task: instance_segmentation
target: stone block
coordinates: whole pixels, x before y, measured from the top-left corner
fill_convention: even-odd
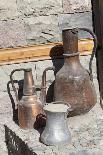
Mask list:
[[[70,13],[81,12],[90,11],[91,9],[91,0],[86,0],[80,1],[82,0],[63,0],[63,9],[64,13]]]
[[[25,18],[24,21],[25,21],[26,33],[27,43],[30,44],[35,44],[44,43],[51,42],[55,42],[60,40],[60,37],[58,25],[58,16],[52,15],[48,16],[43,16],[35,17]]]
[[[26,44],[26,40],[25,29],[23,21],[22,21],[18,19],[16,20],[0,21],[0,48],[11,47],[19,46],[23,45],[22,46]]]
[[[15,154],[20,154],[20,155],[24,154],[29,155],[35,155],[33,154],[40,155],[49,155],[47,154],[54,155],[102,155],[103,148],[100,149],[100,147],[102,143],[103,140],[102,139],[101,133],[102,129],[102,122],[101,120],[100,125],[101,129],[97,124],[97,120],[96,122],[97,117],[94,112],[93,115],[90,115],[91,112],[90,112],[85,115],[78,116],[70,118],[69,119],[68,123],[70,131],[72,135],[72,142],[66,146],[47,146],[40,142],[40,131],[42,132],[43,129],[42,128],[37,130],[33,129],[34,130],[23,130],[17,125],[12,121],[9,121],[5,123],[5,141],[7,145],[8,151],[10,151],[11,155],[15,152]],[[89,121],[87,124],[85,121],[85,119]],[[98,119],[100,120],[99,117],[98,115]]]
[[[12,104],[10,100],[9,95],[5,93],[7,95],[3,96],[5,95],[0,96],[0,102],[1,100],[0,105],[0,114],[4,114],[5,112],[5,114],[10,113],[12,113]]]
[[[65,28],[70,28],[81,27],[85,27],[90,29],[94,29],[92,27],[92,13],[90,12],[85,12],[83,13],[68,14],[63,14],[59,15],[59,26],[61,30]],[[84,32],[83,33],[84,35]]]
[[[19,11],[18,13],[17,7],[16,0],[8,0],[10,1],[6,0],[1,0],[0,3],[0,20],[3,20],[14,19],[19,16]]]
[[[40,1],[34,0],[18,0],[17,3],[18,9],[21,14],[21,16],[47,16],[51,14],[53,15],[54,13],[54,15],[60,13],[62,13],[63,10],[62,5],[62,0],[54,0],[56,1],[52,0],[38,0]]]
[[[0,46],[1,48],[6,47],[12,47],[24,45],[29,44],[37,44],[51,42],[56,42],[61,41],[61,29],[67,27],[74,27],[78,26],[83,27],[83,26],[87,27],[92,28],[92,13],[87,12],[92,10],[91,9],[91,4],[90,0],[84,0],[83,2],[80,0],[76,1],[76,0],[38,0],[40,1],[34,0],[5,0],[1,0],[0,11]],[[74,14],[72,13],[78,12],[78,14]],[[63,14],[63,9],[66,14]],[[23,20],[25,22],[25,26],[23,22]],[[59,28],[58,23],[58,21],[60,26]],[[79,13],[81,12],[86,12],[84,13]],[[60,17],[58,20],[58,16]],[[84,35],[84,33],[81,34]]]

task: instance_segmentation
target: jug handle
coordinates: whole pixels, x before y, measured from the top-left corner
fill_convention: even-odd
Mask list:
[[[19,102],[17,89],[14,84],[13,74],[16,72],[20,71],[24,71],[26,69],[21,68],[20,69],[16,69],[12,71],[10,75],[10,79],[13,90],[14,91],[17,102]]]
[[[55,71],[55,67],[53,66],[54,67],[49,67],[44,70],[42,76],[42,82],[41,86],[40,99],[43,104],[43,107],[46,103],[46,72],[50,70],[51,70]]]
[[[89,64],[89,72],[91,81],[93,81],[92,68],[92,63],[95,53],[96,55],[97,43],[97,38],[94,32],[93,33],[90,29],[86,28],[77,28],[77,32],[79,30],[87,31],[85,32],[91,33],[89,34],[93,37],[94,45],[93,50],[91,56]]]

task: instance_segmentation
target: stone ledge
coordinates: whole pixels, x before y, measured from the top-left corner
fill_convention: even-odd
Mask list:
[[[68,155],[102,155],[103,149],[103,118],[102,116],[103,112],[97,104],[90,112],[84,115],[78,116],[71,118],[69,118],[69,123],[68,121],[70,132],[71,130],[72,138],[72,142],[70,145],[63,147],[46,146],[39,141],[40,135],[40,130],[38,130],[38,131],[34,129],[32,130],[24,130],[20,129],[18,125],[17,125],[12,121],[5,124],[6,143],[9,150],[11,150],[11,152],[16,151],[21,151],[21,153],[18,155],[25,155],[25,152],[26,150],[26,155]],[[99,107],[98,116],[96,114]],[[22,152],[22,150],[25,150],[23,153]],[[12,154],[13,153],[9,154],[12,155]]]

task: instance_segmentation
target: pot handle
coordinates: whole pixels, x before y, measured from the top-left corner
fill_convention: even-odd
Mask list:
[[[54,67],[49,67],[44,70],[43,72],[42,79],[41,90],[40,95],[40,99],[43,105],[47,104],[46,103],[46,72],[50,70],[51,70],[55,71],[55,67],[53,66]]]
[[[94,44],[93,50],[91,56],[89,64],[89,72],[91,81],[93,81],[92,68],[92,63],[95,53],[96,55],[97,43],[97,38],[95,34],[94,35],[94,31],[93,33],[90,29],[86,28],[77,28],[77,30],[82,30],[87,32],[90,33],[93,38]]]
[[[17,102],[19,102],[17,89],[14,84],[13,74],[16,72],[21,71],[25,71],[25,69],[21,68],[20,69],[16,69],[12,71],[10,75],[10,79],[13,90],[14,91]]]

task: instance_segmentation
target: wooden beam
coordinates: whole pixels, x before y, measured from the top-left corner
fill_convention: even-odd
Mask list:
[[[0,49],[0,65],[5,64],[17,63],[21,62],[30,61],[36,61],[41,60],[50,59],[54,57],[57,58],[62,56],[63,52],[63,48],[62,43],[50,43],[52,44],[38,45],[29,46],[13,48],[4,49]],[[82,39],[78,41],[79,50],[81,55],[86,55],[91,54],[93,47],[93,40],[91,39]]]

